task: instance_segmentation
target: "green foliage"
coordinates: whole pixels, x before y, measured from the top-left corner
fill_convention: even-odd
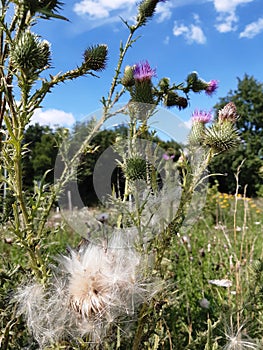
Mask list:
[[[263,84],[259,82],[253,77],[246,75],[242,79],[238,78],[238,85],[236,90],[230,91],[225,98],[221,98],[219,103],[214,107],[218,110],[222,108],[227,103],[231,101],[235,103],[239,117],[236,122],[237,128],[240,132],[242,142],[237,148],[221,155],[213,159],[210,168],[212,173],[221,173],[226,175],[215,177],[219,183],[219,188],[221,192],[231,193],[235,192],[235,174],[239,165],[245,160],[241,171],[239,180],[240,188],[240,192],[246,191],[248,196],[256,196],[263,186],[262,178],[260,175],[260,169],[263,164],[262,151],[263,153],[263,146],[262,142],[263,136]]]
[[[30,126],[25,130],[24,141],[28,150],[25,155],[23,159],[23,170],[24,182],[27,190],[32,190],[34,180],[40,181],[46,171],[51,170],[46,178],[47,183],[52,183],[54,178],[53,167],[54,169],[55,160],[57,156],[57,132],[52,130],[49,126],[40,126],[39,124],[35,124]]]

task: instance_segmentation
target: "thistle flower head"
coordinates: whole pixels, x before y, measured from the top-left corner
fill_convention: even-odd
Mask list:
[[[192,115],[192,122],[195,123],[197,123],[196,122],[205,124],[210,122],[212,118],[212,115],[210,111],[209,112],[207,111],[195,109]]]
[[[238,119],[237,110],[235,104],[232,102],[230,102],[224,106],[221,110],[219,110],[218,114],[218,118],[219,122],[229,121],[234,123]]]
[[[172,91],[168,91],[164,98],[164,105],[168,107],[178,106],[179,110],[186,108],[188,106],[188,102],[186,98],[178,95],[176,92]]]
[[[167,0],[142,0],[139,5],[138,8],[138,12],[137,21],[139,25],[144,25],[147,21],[149,19],[154,15],[156,8],[156,7],[158,3],[164,2]]]
[[[168,161],[169,160],[173,160],[175,157],[175,155],[170,155],[166,153],[164,153],[162,157],[163,157],[164,160]]]
[[[134,85],[135,83],[134,77],[133,74],[133,67],[129,66],[126,66],[124,72],[124,74],[121,80],[122,85],[126,87],[130,87]]]
[[[133,76],[135,80],[140,82],[145,81],[150,81],[152,77],[156,76],[156,69],[152,69],[150,66],[149,62],[147,60],[136,64],[133,69]]]
[[[216,80],[211,80],[210,83],[209,81],[205,90],[206,94],[210,96],[217,90],[218,86],[218,81]]]
[[[84,61],[86,68],[87,69],[96,71],[100,71],[104,69],[105,69],[106,65],[108,52],[108,48],[107,45],[101,44],[102,45],[98,45],[92,46],[86,49],[84,53]]]
[[[216,153],[220,153],[228,150],[235,147],[239,144],[240,140],[238,131],[235,127],[233,123],[225,122],[224,123],[220,122],[222,123],[217,123],[213,125],[209,128],[206,128],[204,138],[204,144],[205,144],[213,149]]]
[[[129,158],[126,160],[126,164],[124,170],[125,175],[128,179],[132,181],[140,180],[146,180],[147,178],[147,169],[149,165],[148,165],[146,160],[144,158],[136,157],[131,157],[133,158]]]
[[[138,286],[138,269],[140,262],[140,256],[132,249],[126,246],[121,233],[117,233],[110,241],[107,248],[100,246],[89,244],[81,254],[72,250],[70,257],[64,256],[60,259],[63,268],[68,277],[68,288],[70,307],[79,314],[82,318],[89,319],[93,317],[98,318],[104,317],[112,319],[117,310],[128,310],[132,313],[129,303],[134,297],[134,292],[136,293],[140,288],[136,290]]]
[[[13,47],[10,52],[10,56],[13,64],[16,69],[22,72],[30,78],[34,78],[37,73],[49,67],[51,54],[50,49],[50,44],[45,40],[41,41],[39,36],[33,33],[26,31],[20,36],[18,40],[13,43]]]
[[[114,231],[107,246],[89,244],[79,251],[71,250],[69,255],[58,258],[60,265],[50,285],[45,289],[40,285],[36,283],[19,289],[16,296],[20,306],[20,312],[26,317],[28,326],[41,348],[69,336],[75,337],[88,336],[91,341],[98,341],[105,335],[110,324],[123,316],[133,314],[137,305],[151,297],[155,293],[147,287],[153,288],[152,284],[148,286],[146,281],[141,278],[142,262],[142,256],[133,249],[127,239],[128,232],[121,231]]]

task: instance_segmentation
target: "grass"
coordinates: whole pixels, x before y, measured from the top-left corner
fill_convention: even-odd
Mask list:
[[[206,204],[197,222],[187,232],[174,234],[171,247],[162,262],[162,270],[167,286],[153,303],[151,313],[145,316],[145,325],[140,349],[173,349],[180,350],[189,349],[204,350],[227,349],[263,349],[263,343],[263,241],[262,201],[247,198],[239,194],[235,196],[217,192],[216,187],[208,191]],[[7,225],[1,229],[0,251],[2,262],[0,270],[1,322],[0,344],[5,349],[37,349],[38,346],[27,332],[24,321],[14,315],[15,305],[12,301],[13,291],[22,283],[27,272],[27,259],[11,235]],[[53,257],[65,251],[68,245],[76,247],[82,238],[75,234],[65,225],[54,225],[54,219],[47,231],[47,238],[44,244],[48,246],[49,253],[48,262],[53,263]],[[112,341],[104,344],[104,349],[132,349],[132,337],[134,325],[123,331],[113,330]],[[66,343],[53,348],[60,349],[73,349]],[[89,348],[79,343],[74,349]],[[8,337],[9,345],[5,348],[5,342]]]

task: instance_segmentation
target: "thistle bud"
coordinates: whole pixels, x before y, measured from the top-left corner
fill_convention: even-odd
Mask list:
[[[233,123],[216,123],[218,124],[214,124],[211,128],[207,128],[205,131],[204,144],[205,144],[213,149],[216,153],[220,153],[228,150],[237,146],[238,145],[240,140],[238,132]]]
[[[161,91],[161,92],[165,92],[165,93],[167,92],[169,88],[170,80],[169,78],[162,78],[159,82],[159,84],[158,85]]]
[[[207,89],[207,83],[204,81],[200,79],[198,79],[192,84],[191,88],[193,92],[200,92]]]
[[[126,66],[124,72],[123,79],[122,77],[121,82],[124,87],[130,87],[134,85],[135,84],[135,80],[133,74],[133,67],[129,66]]]
[[[173,91],[169,91],[165,97],[164,100],[164,105],[168,107],[177,106],[179,109],[186,108],[188,104],[187,99],[178,95],[178,94]]]
[[[183,109],[184,109],[188,106],[188,102],[186,98],[179,96],[178,97],[176,106],[180,109],[178,110]]]
[[[50,49],[50,44],[45,40],[41,41],[38,35],[32,33],[28,31],[22,34],[18,40],[14,42],[12,50],[10,52],[10,56],[12,63],[14,67],[22,72],[30,78],[33,78],[34,75],[48,67],[50,63],[50,58],[51,54]]]
[[[202,145],[204,138],[204,134],[205,128],[203,123],[193,123],[192,126],[191,131],[188,137],[188,141],[191,146],[198,146]]]
[[[138,157],[128,158],[127,160],[125,168],[125,175],[128,179],[133,181],[138,180],[145,180],[146,182],[147,176],[147,164],[146,160]]]
[[[193,72],[188,75],[186,80],[188,85],[192,85],[198,80],[198,76],[197,72]]]
[[[138,11],[137,21],[140,25],[144,25],[147,21],[149,19],[154,15],[156,7],[159,1],[157,0],[144,0],[139,4]]]
[[[108,50],[107,45],[98,45],[87,48],[84,53],[84,60],[85,68],[88,70],[100,71],[104,69],[105,69],[106,65]]]
[[[207,83],[200,79],[199,80],[198,74],[197,72],[193,72],[188,75],[186,80],[187,82],[187,87],[189,91],[190,89],[194,92],[199,92],[207,88]]]
[[[218,120],[219,122],[223,122],[228,121],[232,123],[235,123],[238,118],[237,111],[235,104],[232,102],[230,102],[224,106],[218,113]]]
[[[134,102],[142,103],[147,104],[153,104],[155,103],[153,95],[152,86],[152,85],[151,81],[147,81],[143,82],[140,83],[136,82],[135,83],[134,89],[131,93],[131,97],[132,97],[131,101]]]

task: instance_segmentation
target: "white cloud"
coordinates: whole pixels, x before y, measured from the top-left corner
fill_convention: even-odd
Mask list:
[[[78,0],[73,7],[73,11],[78,15],[82,17],[88,16],[90,21],[94,23],[89,25],[92,28],[111,23],[115,22],[120,20],[120,16],[130,20],[135,17],[136,13],[136,8],[139,2],[138,0]],[[165,3],[158,3],[156,10],[156,19],[158,23],[160,23],[171,18],[172,13],[172,9],[176,5],[171,3],[167,2]]]
[[[170,36],[167,35],[165,38],[163,43],[166,45],[168,45],[170,41]]]
[[[244,31],[240,33],[239,37],[242,38],[252,38],[262,32],[263,32],[263,17],[261,18],[260,18],[256,21],[249,24],[245,27]]]
[[[197,25],[191,24],[190,26],[186,26],[183,24],[179,25],[175,20],[174,24],[173,33],[175,36],[179,36],[181,35],[186,39],[187,43],[191,44],[195,42],[196,43],[201,44],[205,44],[206,42],[206,38],[204,33],[201,27]]]
[[[74,5],[74,11],[79,15],[88,15],[93,18],[105,18],[109,17],[112,11],[117,10],[124,10],[128,8],[130,8],[135,5],[137,1],[135,0],[81,0]]]
[[[201,23],[200,18],[198,14],[194,13],[193,16],[194,19],[196,24],[197,24]]]
[[[238,21],[238,17],[236,16],[234,12],[231,13],[228,14],[230,15],[221,15],[217,17],[217,21],[222,23],[219,23],[215,25],[215,26],[217,30],[221,33],[224,33],[237,30],[237,26],[235,25]]]
[[[72,126],[75,122],[75,119],[72,113],[68,113],[64,111],[55,109],[49,109],[45,111],[42,111],[42,109],[37,109],[33,115],[33,116],[31,120],[31,124],[39,123],[41,125],[47,125],[52,127],[55,126],[64,126],[68,127]]]
[[[175,36],[186,35],[187,35],[188,32],[189,34],[189,28],[187,26],[183,25],[178,25],[176,21],[174,23],[173,33]]]
[[[235,11],[237,7],[238,6],[242,4],[253,2],[255,0],[214,0],[214,6],[217,12],[228,12],[230,13],[235,12]]]
[[[245,4],[255,1],[253,0],[213,0],[214,5],[215,9],[219,14],[217,18],[217,22],[218,22],[215,26],[218,31],[222,33],[230,32],[231,31],[235,31],[237,28],[236,23],[238,22],[238,18],[236,15],[236,11],[237,7],[243,4]]]
[[[190,30],[189,41],[191,42],[195,42],[199,44],[205,44],[206,42],[206,38],[201,27],[200,27],[196,25],[191,25]]]
[[[163,21],[168,20],[170,19],[172,14],[172,9],[171,11],[172,5],[169,3],[158,3],[156,10],[157,20],[158,23],[165,22]]]

